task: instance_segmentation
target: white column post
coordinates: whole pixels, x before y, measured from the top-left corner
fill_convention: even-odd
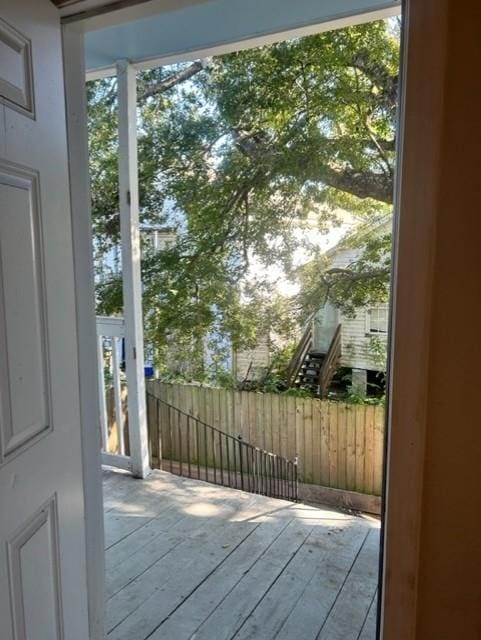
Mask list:
[[[140,260],[140,248],[138,188],[138,176],[136,98],[136,71],[126,60],[117,61],[119,136],[119,197],[122,256],[123,300],[125,328],[125,353],[128,396],[129,435],[131,463],[134,476],[144,479],[150,471],[149,462],[145,392],[142,299]]]

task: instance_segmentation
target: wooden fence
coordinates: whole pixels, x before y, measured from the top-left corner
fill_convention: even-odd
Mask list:
[[[382,406],[358,405],[306,398],[296,398],[283,395],[230,390],[148,381],[147,386],[149,394],[229,434],[236,436],[240,435],[251,444],[289,459],[299,456],[299,480],[304,483],[374,495],[381,495],[384,427],[384,410]]]
[[[106,417],[107,439],[107,445],[105,448],[106,453],[120,454],[121,450],[119,439],[120,430],[117,423],[118,417],[118,407],[116,401],[114,387],[106,385],[105,390],[105,405]],[[127,391],[127,386],[122,383],[120,391],[120,407],[122,414],[122,421],[124,440],[124,452],[126,456],[130,455],[129,430]]]

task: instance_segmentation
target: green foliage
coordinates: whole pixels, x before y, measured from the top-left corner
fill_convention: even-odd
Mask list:
[[[314,212],[319,230],[326,231],[338,222],[338,209],[347,209],[364,222],[366,229],[389,211],[392,196],[399,46],[395,25],[389,22],[375,22],[213,58],[207,65],[183,63],[138,74],[139,169],[141,222],[175,227],[178,241],[171,248],[155,253],[146,249],[142,263],[145,338],[156,346],[159,363],[165,361],[165,353],[175,345],[179,358],[190,363],[190,374],[201,380],[210,375],[205,364],[206,341],[211,341],[209,352],[219,354],[212,368],[220,373],[225,335],[236,350],[253,345],[268,329],[287,339],[292,338],[299,323],[328,296],[347,309],[387,297],[390,262],[383,252],[389,245],[389,231],[381,241],[368,233],[363,258],[346,274],[323,275],[330,267],[314,243],[293,233]],[[117,118],[116,79],[109,78],[88,83],[88,101],[93,223],[97,257],[103,256],[119,239],[117,168]],[[280,296],[268,279],[245,280],[254,259],[267,270],[274,267],[301,284],[302,294],[292,299]],[[110,314],[122,311],[121,279],[111,276],[98,285],[98,311]],[[293,268],[293,255],[300,245],[311,255],[312,261],[302,271]]]
[[[387,341],[376,336],[372,336],[369,338],[369,342],[368,349],[370,354],[379,370],[385,372],[387,365]]]
[[[385,395],[379,396],[367,396],[366,394],[350,392],[341,401],[350,404],[359,404],[376,405],[385,406]]]
[[[317,310],[321,304],[329,299],[347,315],[353,317],[360,307],[376,305],[389,300],[390,286],[389,278],[391,265],[391,214],[380,215],[376,212],[368,223],[357,228],[336,247],[336,251],[353,249],[358,257],[345,267],[337,268],[333,266],[329,254],[321,254],[307,264],[298,269],[298,278],[301,284],[300,292],[297,298],[298,307],[302,309],[305,317]]]

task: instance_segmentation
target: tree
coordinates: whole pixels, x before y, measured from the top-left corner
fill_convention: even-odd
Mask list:
[[[195,360],[198,373],[202,375],[204,339],[213,331],[229,336],[234,348],[253,344],[267,321],[288,332],[328,295],[343,305],[366,303],[375,295],[386,295],[389,277],[389,263],[369,229],[373,221],[389,212],[392,204],[398,74],[399,43],[396,23],[382,21],[329,32],[254,49],[143,72],[138,77],[140,207],[142,223],[154,222],[178,228],[178,240],[174,247],[159,253],[147,252],[143,262],[145,325],[147,335],[161,350],[174,341],[186,348],[185,356]],[[116,102],[116,80],[112,78],[91,82],[88,89],[94,232],[99,253],[118,241]],[[336,212],[340,207],[356,213],[366,226],[366,253],[350,270],[334,271],[324,264],[316,246],[292,232],[315,211],[321,231],[336,223]],[[253,291],[241,286],[253,258],[265,266],[275,265],[303,283],[303,293],[289,304],[277,299],[268,282],[257,282]],[[105,314],[120,311],[122,302],[118,278],[111,279],[98,288],[99,309]],[[293,269],[292,256],[301,241],[313,256],[309,268],[299,272]]]

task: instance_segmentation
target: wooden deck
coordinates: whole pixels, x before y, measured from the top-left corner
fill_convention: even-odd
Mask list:
[[[379,532],[378,523],[372,519],[258,496],[156,471],[146,481],[135,480],[123,471],[104,470],[106,545],[107,632],[109,640],[247,640],[374,640]]]

